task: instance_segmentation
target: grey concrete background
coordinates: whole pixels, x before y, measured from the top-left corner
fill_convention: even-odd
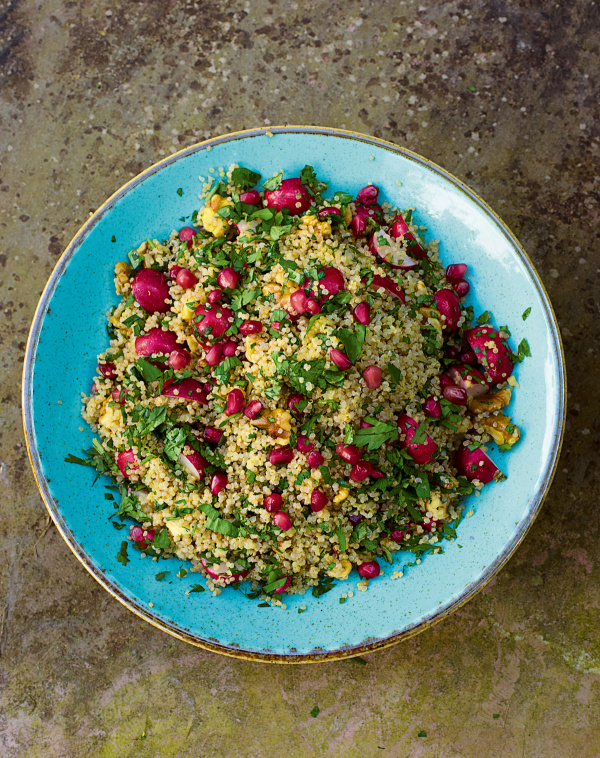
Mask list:
[[[426,2],[222,1],[0,0],[0,350],[2,411],[0,423],[0,755],[4,757],[307,756],[418,758],[600,756],[600,683],[598,527],[598,275],[600,264],[599,8],[596,2],[555,3],[520,0]],[[79,565],[48,520],[24,452],[19,395],[24,346],[37,299],[59,255],[86,217],[125,181],[161,157],[208,136],[259,125],[286,123],[331,125],[380,136],[421,153],[465,180],[495,208],[519,237],[540,272],[558,314],[567,351],[570,385],[567,435],[557,476],[539,520],[505,570],[471,603],[443,623],[400,646],[369,656],[365,667],[349,661],[310,667],[276,667],[223,658],[185,645],[146,624],[120,606]]]

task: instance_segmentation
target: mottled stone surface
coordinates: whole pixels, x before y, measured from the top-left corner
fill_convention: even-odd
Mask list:
[[[307,0],[246,2],[0,0],[0,363],[2,368],[0,446],[0,753],[3,757],[272,756],[401,757],[600,756],[600,570],[598,560],[598,272],[600,268],[599,3],[580,1],[546,4],[517,0],[429,3]],[[549,291],[563,329],[570,379],[567,437],[556,479],[539,519],[506,569],[466,608],[409,642],[370,656],[366,666],[353,661],[301,667],[277,667],[224,658],[192,648],[143,623],[109,596],[79,565],[48,520],[25,455],[20,418],[20,372],[28,328],[39,294],[62,250],[91,211],[126,180],[165,155],[205,137],[251,126],[282,123],[333,125],[384,137],[430,157],[474,187],[504,218],[527,248]]]

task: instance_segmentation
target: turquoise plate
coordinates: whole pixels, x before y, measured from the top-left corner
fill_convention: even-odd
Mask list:
[[[145,620],[184,640],[221,653],[253,659],[286,662],[320,661],[362,654],[398,642],[435,623],[472,597],[505,563],[523,539],[538,512],[553,475],[561,445],[565,408],[565,368],[557,323],[547,295],[532,264],[509,229],[481,199],[453,176],[414,153],[374,138],[328,128],[280,127],[235,133],[192,146],[152,166],[115,193],[81,228],[59,261],[43,293],[31,329],[24,367],[23,402],[25,430],[32,466],[51,517],[77,558],[108,591]],[[208,176],[210,168],[227,167],[236,162],[268,176],[277,171],[296,176],[305,164],[313,165],[319,177],[330,181],[332,187],[355,192],[369,181],[380,187],[384,198],[401,207],[415,206],[415,217],[429,229],[429,238],[440,238],[443,262],[465,262],[470,266],[471,301],[477,313],[489,309],[496,325],[510,325],[513,349],[526,337],[533,355],[515,368],[520,385],[509,411],[523,431],[523,439],[511,453],[490,453],[508,477],[505,482],[486,486],[481,496],[467,502],[472,515],[461,523],[457,541],[444,543],[444,554],[430,556],[394,581],[390,575],[409,560],[403,553],[365,592],[357,591],[357,573],[317,600],[311,594],[286,598],[286,610],[260,607],[231,588],[214,598],[209,591],[185,595],[194,583],[205,582],[196,574],[175,578],[181,561],[157,564],[130,550],[131,561],[125,567],[115,559],[124,535],[108,523],[110,505],[91,469],[63,462],[67,454],[89,447],[93,435],[81,419],[81,391],[89,391],[98,353],[106,348],[105,314],[116,300],[113,283],[113,266],[144,238],[164,238],[199,206],[200,176]],[[155,581],[156,572],[170,570],[163,582]],[[341,605],[339,599],[352,588],[354,596]],[[530,307],[532,313],[525,322],[521,314]]]

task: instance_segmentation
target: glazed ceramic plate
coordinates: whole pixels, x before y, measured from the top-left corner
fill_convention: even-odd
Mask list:
[[[32,327],[25,360],[23,396],[25,430],[33,469],[52,519],[76,556],[97,580],[122,603],[149,622],[186,641],[222,653],[249,658],[287,662],[324,660],[362,654],[407,638],[449,614],[482,588],[517,548],[537,514],[553,474],[561,443],[565,406],[564,364],[556,319],[537,273],[512,233],[484,202],[453,176],[414,153],[378,139],[326,128],[284,127],[234,133],[195,145],[152,166],[115,193],[84,225],[63,254],[44,291]],[[181,561],[155,563],[130,550],[131,561],[125,566],[115,560],[126,531],[116,531],[107,520],[112,508],[92,469],[65,463],[65,456],[89,447],[93,436],[81,417],[81,392],[89,392],[98,354],[106,348],[105,313],[117,300],[113,283],[113,266],[145,238],[164,238],[199,206],[200,178],[233,162],[258,171],[265,177],[280,171],[292,177],[307,163],[334,188],[355,192],[369,182],[379,185],[382,197],[400,207],[416,207],[415,219],[428,227],[428,238],[438,238],[443,262],[467,262],[472,294],[468,297],[476,312],[491,311],[495,325],[510,325],[513,349],[526,337],[532,354],[514,371],[520,385],[509,410],[524,437],[511,453],[490,452],[508,480],[486,486],[480,497],[468,499],[467,510],[473,513],[460,524],[457,541],[444,543],[444,554],[429,556],[393,581],[391,575],[411,559],[399,553],[392,568],[383,562],[385,575],[371,582],[367,592],[357,591],[357,573],[317,600],[311,595],[286,597],[287,609],[261,607],[230,587],[216,598],[209,591],[186,594],[193,584],[205,581],[197,574],[176,578]],[[340,598],[351,589],[355,595],[341,605]],[[154,575],[167,569],[170,573],[159,583]],[[526,321],[521,316],[530,307]]]

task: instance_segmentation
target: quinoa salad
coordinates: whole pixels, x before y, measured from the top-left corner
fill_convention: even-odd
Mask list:
[[[186,225],[162,241],[146,239],[115,267],[115,287],[122,301],[108,313],[109,346],[101,355],[89,396],[83,395],[83,416],[97,435],[85,459],[70,455],[67,461],[91,466],[112,479],[106,496],[113,527],[127,530],[116,559],[126,565],[135,552],[156,561],[174,556],[187,562],[177,576],[193,571],[204,575],[214,595],[227,585],[274,605],[283,605],[284,594],[323,594],[357,570],[359,590],[378,577],[397,551],[409,552],[412,566],[429,553],[442,552],[444,539],[455,540],[467,497],[504,476],[486,452],[493,441],[505,452],[519,440],[520,431],[505,412],[515,388],[514,365],[530,352],[526,340],[512,353],[508,326],[494,327],[487,311],[477,317],[464,301],[469,289],[466,264],[440,260],[439,245],[419,222],[419,209],[394,208],[371,183],[355,194],[329,188],[307,165],[298,176],[275,175],[266,179],[248,167],[232,166],[205,180],[200,206]]]

